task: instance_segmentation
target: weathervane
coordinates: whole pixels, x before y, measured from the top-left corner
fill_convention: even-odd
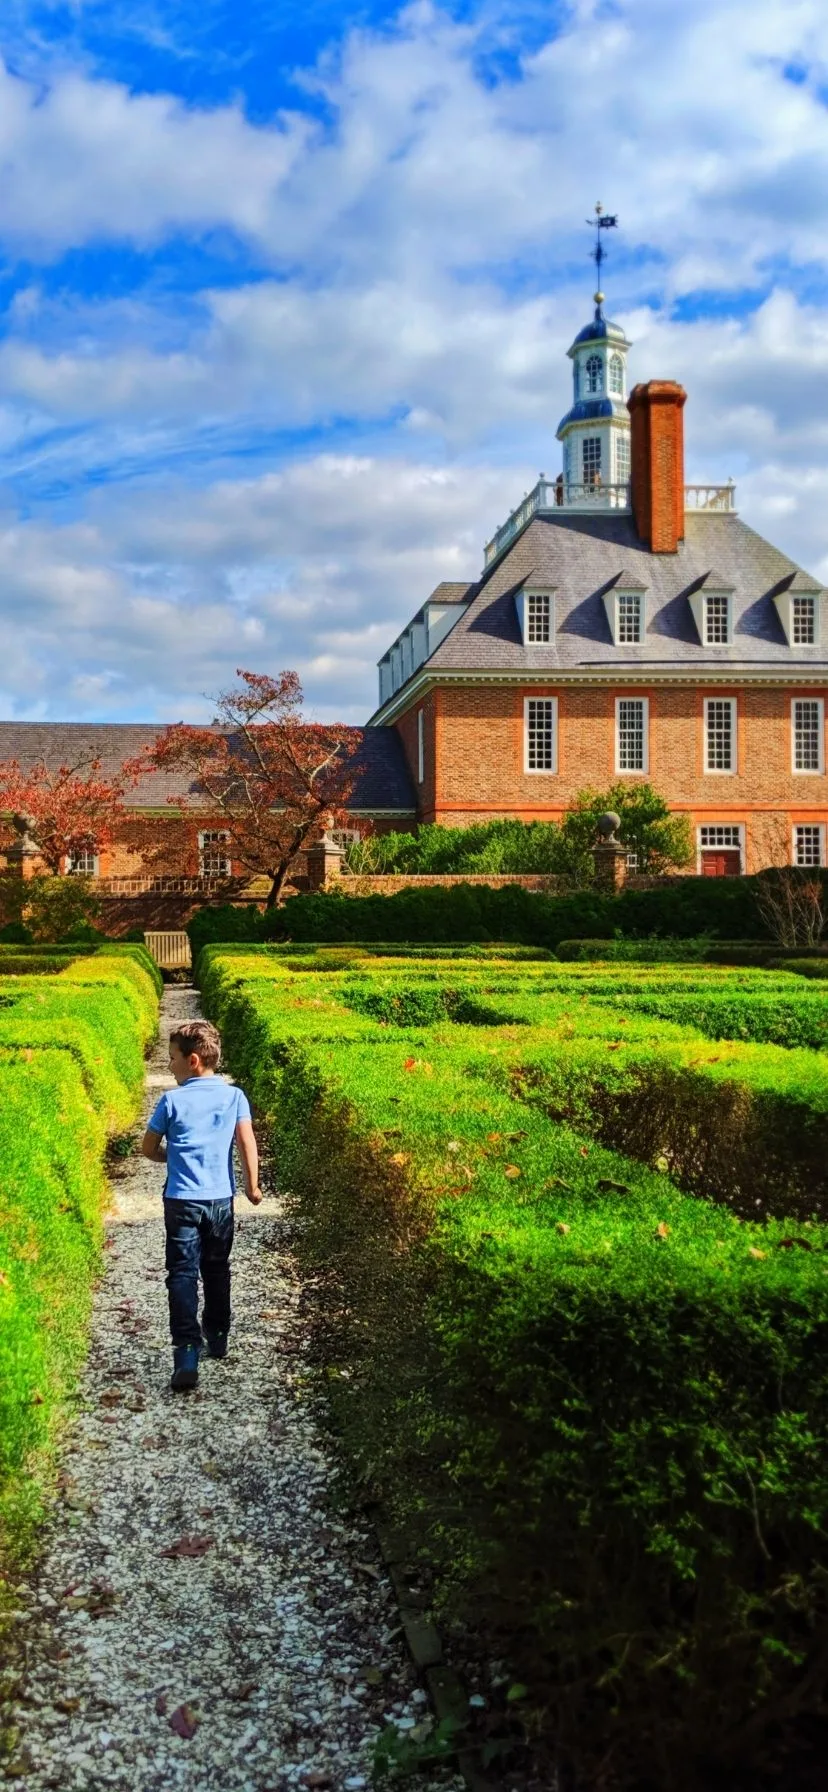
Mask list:
[[[601,288],[601,267],[606,255],[603,245],[602,231],[618,227],[618,215],[604,215],[602,203],[598,201],[595,206],[595,218],[586,221],[595,232],[595,245],[592,253],[596,266],[596,290],[594,296],[596,307],[596,319],[601,317],[600,308],[604,298]]]

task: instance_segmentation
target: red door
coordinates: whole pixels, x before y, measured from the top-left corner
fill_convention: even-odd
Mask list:
[[[718,877],[725,876],[741,876],[741,857],[739,849],[703,849],[701,854],[702,872],[704,876]]]

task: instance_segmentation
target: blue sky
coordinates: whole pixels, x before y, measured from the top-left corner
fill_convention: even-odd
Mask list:
[[[597,197],[621,216],[604,279],[610,310],[633,338],[632,377],[678,377],[687,385],[688,479],[736,478],[742,515],[827,581],[828,16],[821,1],[632,0],[349,7],[329,0],[72,1],[5,0],[0,29],[0,608],[5,626],[0,709],[6,716],[168,719],[201,715],[237,665],[298,667],[312,714],[362,720],[374,705],[375,659],[438,579],[476,576],[483,542],[538,475],[560,465],[554,429],[569,401],[567,345],[590,311],[589,214]]]

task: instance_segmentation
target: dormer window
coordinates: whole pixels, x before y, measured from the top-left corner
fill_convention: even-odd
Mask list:
[[[726,645],[730,640],[730,599],[727,593],[705,593],[703,600],[703,644],[707,646]]]
[[[639,644],[642,637],[642,598],[639,592],[633,593],[617,593],[617,639],[619,644]]]
[[[624,385],[624,372],[622,359],[618,354],[614,354],[610,357],[609,366],[609,390],[612,395],[623,395]]]
[[[636,576],[629,573],[622,573],[613,587],[604,593],[603,599],[613,644],[623,647],[641,644],[645,634],[645,603],[646,589]]]
[[[808,595],[804,596],[793,595],[791,599],[791,629],[793,645],[814,645],[816,640],[816,612],[815,597]]]
[[[549,642],[551,637],[551,607],[549,593],[528,593],[526,599],[526,616],[527,630],[526,637],[528,642]]]
[[[515,600],[521,637],[525,646],[551,644],[554,638],[554,591],[551,587],[543,590],[525,588],[516,593]]]
[[[603,391],[603,372],[601,356],[594,354],[588,357],[585,363],[585,389],[588,394],[597,394]]]

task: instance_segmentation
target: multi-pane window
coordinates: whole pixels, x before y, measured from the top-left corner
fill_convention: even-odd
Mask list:
[[[609,389],[612,394],[623,395],[623,362],[619,354],[612,354],[609,363]]]
[[[646,737],[647,703],[645,698],[618,698],[616,704],[616,761],[618,771],[646,771]]]
[[[617,638],[619,643],[633,644],[642,642],[642,601],[639,593],[619,593],[617,599]]]
[[[601,357],[597,355],[592,355],[587,358],[585,365],[585,390],[590,394],[600,393],[603,389],[603,374]]]
[[[587,485],[594,485],[601,480],[601,436],[583,438],[582,447],[583,483]]]
[[[350,845],[359,843],[361,837],[360,828],[348,827],[330,829],[329,838],[345,852]]]
[[[205,877],[224,877],[230,874],[230,862],[228,851],[229,833],[224,830],[207,830],[199,834],[199,862],[200,874]]]
[[[549,643],[551,636],[551,614],[550,597],[548,593],[528,593],[526,600],[526,612],[527,642]]]
[[[793,768],[794,772],[820,772],[823,766],[822,743],[823,728],[822,723],[822,699],[793,699],[792,710]]]
[[[725,594],[711,594],[704,597],[704,645],[728,644],[729,639],[729,597]]]
[[[67,857],[66,866],[67,874],[88,877],[94,877],[97,873],[98,862],[96,853],[93,848],[86,848],[73,850]]]
[[[740,826],[727,824],[712,824],[700,827],[700,844],[703,849],[740,850],[741,846]]]
[[[418,782],[422,783],[424,779],[425,744],[424,723],[424,711],[420,708],[417,713],[417,748]]]
[[[616,436],[616,479],[619,484],[626,484],[630,478],[630,438],[628,432]]]
[[[731,698],[714,699],[705,699],[705,771],[710,772],[731,772],[735,770],[735,700]]]
[[[525,767],[528,772],[554,772],[556,768],[556,698],[530,699],[525,699]]]
[[[797,645],[810,645],[815,643],[816,633],[815,601],[813,597],[793,595],[792,600],[791,616],[792,630],[792,644]]]
[[[820,824],[801,824],[794,827],[794,864],[805,868],[821,866],[823,861],[823,830]]]

